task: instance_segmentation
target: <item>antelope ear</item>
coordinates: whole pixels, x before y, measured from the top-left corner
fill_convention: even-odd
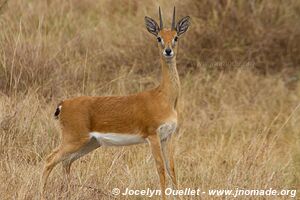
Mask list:
[[[183,18],[177,23],[176,29],[178,37],[179,36],[187,31],[189,27],[190,23],[190,18],[191,17],[187,16]]]
[[[145,16],[145,24],[148,31],[152,34],[156,36],[157,36],[159,31],[159,27],[157,23],[152,18]]]

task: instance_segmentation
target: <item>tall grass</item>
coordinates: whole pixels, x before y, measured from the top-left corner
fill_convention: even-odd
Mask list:
[[[179,41],[178,68],[182,84],[181,119],[180,129],[176,136],[176,168],[180,187],[199,188],[204,190],[216,188],[261,188],[292,189],[300,187],[300,128],[299,87],[300,45],[300,2],[296,0],[277,1],[235,1],[227,0],[211,1],[207,0],[167,1],[95,1],[89,0],[47,1],[29,0],[31,1],[9,0],[0,2],[0,51],[0,181],[0,199],[36,199],[39,186],[39,177],[44,158],[59,143],[60,133],[59,127],[53,116],[56,104],[62,99],[82,95],[125,95],[153,87],[159,83],[160,68],[155,40],[145,29],[143,20],[145,15],[157,18],[157,7],[161,5],[165,22],[170,24],[173,4],[177,6],[177,19],[189,14],[193,20],[190,30]],[[154,163],[147,145],[116,148],[101,148],[76,162],[72,167],[72,178],[71,199],[111,199],[110,192],[113,187],[143,189],[148,187],[158,189],[158,179],[156,175]],[[67,199],[63,186],[63,178],[61,170],[58,166],[50,178],[47,190],[50,199]],[[289,198],[277,196],[269,199],[282,199]],[[214,199],[214,197],[202,196],[203,199]],[[141,199],[138,197],[123,197],[129,199]]]

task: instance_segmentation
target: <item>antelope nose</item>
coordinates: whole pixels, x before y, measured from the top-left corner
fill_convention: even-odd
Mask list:
[[[170,48],[166,48],[168,49],[165,49],[165,52],[167,56],[170,56],[172,51]]]

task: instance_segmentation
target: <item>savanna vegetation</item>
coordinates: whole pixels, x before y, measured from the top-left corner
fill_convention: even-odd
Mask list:
[[[177,7],[177,19],[189,14],[192,20],[191,28],[179,41],[179,48],[177,64],[182,86],[182,97],[180,101],[180,128],[175,137],[176,170],[180,188],[221,189],[247,188],[252,189],[300,189],[300,72],[300,0],[251,1],[217,0],[156,1],[120,0],[115,1],[71,0],[64,1],[54,0],[2,0],[0,14],[0,199],[38,199],[39,179],[45,157],[60,142],[60,128],[53,116],[57,103],[66,98],[83,95],[126,95],[154,87],[160,82],[160,69],[156,40],[146,30],[144,23],[145,14],[158,20],[158,5],[162,7],[165,23],[170,25],[173,5]],[[128,187],[135,189],[158,188],[159,182],[149,148],[145,145],[116,148],[100,148],[74,163],[72,167],[71,199],[112,199],[111,190],[116,187],[122,190]],[[47,189],[48,199],[66,199],[66,192],[62,186],[64,177],[59,165],[51,175]],[[239,197],[243,199],[290,199],[289,195],[268,197]],[[126,196],[119,199],[143,199],[142,197]],[[218,198],[205,195],[200,199],[213,199]],[[199,197],[181,197],[185,199],[199,199]]]

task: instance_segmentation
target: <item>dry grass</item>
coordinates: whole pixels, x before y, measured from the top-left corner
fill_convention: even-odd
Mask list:
[[[192,17],[192,26],[190,30],[180,42],[178,61],[178,69],[182,80],[183,98],[181,102],[181,128],[176,137],[176,164],[180,188],[200,188],[204,190],[218,188],[259,188],[294,189],[300,187],[300,110],[299,106],[300,88],[298,80],[300,63],[300,2],[296,0],[279,1],[229,1],[190,0],[174,2],[178,9],[178,18],[187,14]],[[155,2],[151,1],[94,1],[90,0],[48,1],[31,0],[27,1],[11,0],[1,7],[0,24],[0,179],[0,199],[37,199],[40,173],[44,158],[59,142],[59,127],[53,116],[55,106],[61,99],[81,95],[103,95],[126,94],[140,91],[158,84],[160,70],[155,40],[145,31],[143,19],[145,15],[156,16],[158,4],[163,7],[165,19],[170,21],[172,6],[166,1]],[[123,189],[127,187],[139,189],[159,187],[153,160],[146,145],[117,148],[101,148],[76,162],[72,167],[72,182],[74,186],[71,199],[112,199],[109,195],[112,188],[117,187]],[[61,169],[57,167],[51,175],[47,189],[50,199],[66,199],[66,194],[61,187],[63,180]],[[205,195],[202,199],[215,199]],[[137,196],[126,199],[142,199]],[[275,197],[279,199],[284,199],[289,197]]]

